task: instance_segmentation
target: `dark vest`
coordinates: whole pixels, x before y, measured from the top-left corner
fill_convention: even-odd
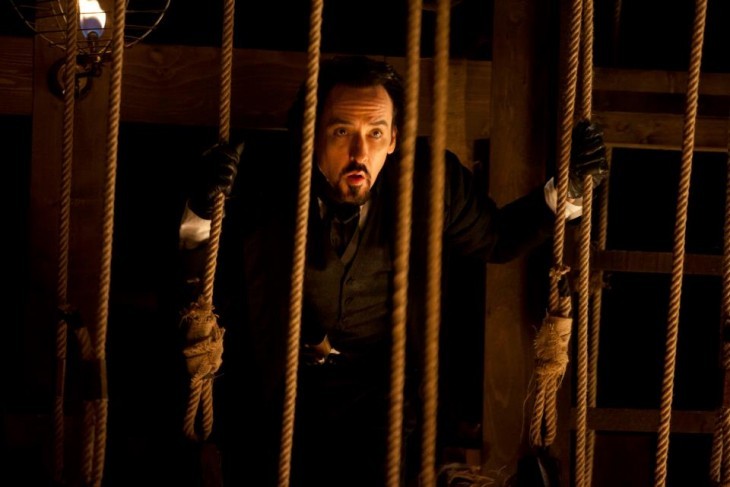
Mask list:
[[[336,254],[329,240],[329,225],[316,214],[310,214],[310,228],[304,288],[303,319],[303,337],[315,336],[319,333],[326,333],[334,347],[344,353],[358,354],[363,348],[371,348],[373,344],[387,342],[390,335],[392,288],[392,207],[385,190],[375,191],[364,226],[355,234],[341,257]]]

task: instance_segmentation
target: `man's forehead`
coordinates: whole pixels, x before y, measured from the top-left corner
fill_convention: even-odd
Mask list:
[[[393,113],[393,103],[385,88],[381,85],[366,87],[357,87],[342,85],[336,85],[330,92],[325,101],[323,112],[325,123],[330,123],[330,119],[337,119],[348,120],[354,117],[362,117],[376,121],[380,119],[391,121]]]

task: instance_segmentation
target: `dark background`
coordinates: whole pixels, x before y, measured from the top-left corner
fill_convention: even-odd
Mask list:
[[[179,421],[185,401],[177,339],[176,265],[177,227],[184,199],[185,175],[189,162],[216,138],[216,127],[190,127],[124,123],[121,128],[109,334],[110,428],[107,485],[190,484],[197,466],[185,462],[191,457],[179,439]],[[599,406],[624,408],[656,408],[659,401],[669,283],[666,275],[613,273],[605,297],[599,377]],[[22,369],[23,304],[30,285],[25,254],[31,141],[31,118],[0,115],[0,143],[5,180],[13,190],[2,195],[10,257],[6,274],[12,313],[4,328],[2,368],[9,372],[9,393],[0,394],[0,406],[5,414],[48,415],[52,391],[24,380]],[[616,149],[612,168],[608,249],[672,251],[679,152]],[[445,441],[460,446],[481,447],[481,438],[458,428],[479,423],[481,417],[483,276],[471,263],[455,262],[454,281],[445,294],[453,313],[445,321],[467,326],[447,327],[442,409]],[[611,44],[613,0],[596,0],[595,62],[599,66],[686,71],[693,1],[624,0],[618,45]],[[721,402],[720,335],[721,283],[719,277],[688,277],[684,283],[674,408],[695,410],[714,409]],[[376,0],[362,3],[330,1],[325,4],[322,52],[399,56],[405,55],[405,2]],[[307,43],[308,1],[237,2],[235,47],[304,52]],[[721,255],[727,155],[703,153],[695,156],[686,252]],[[159,27],[144,42],[151,43],[218,46],[220,42],[220,10],[211,2],[173,1]],[[451,57],[491,60],[492,1],[462,0],[452,10]],[[710,0],[702,71],[730,73],[729,1]],[[669,466],[672,485],[701,485],[695,481],[706,477],[709,436],[673,436],[672,457],[682,459],[682,468]],[[45,485],[49,445],[4,443],[2,471],[22,473],[24,480],[16,485]],[[648,453],[620,447],[604,454],[604,462],[620,462],[626,471],[641,472],[654,462]],[[0,35],[32,35],[6,0],[0,3]],[[232,139],[244,139],[262,151],[279,147],[282,135],[234,128]],[[432,56],[435,13],[424,11],[422,57]],[[720,115],[727,112],[727,100],[701,99],[701,113]],[[653,440],[645,435],[605,434],[607,444],[619,437],[642,444]],[[683,113],[683,97],[674,97],[673,112]],[[621,473],[608,470],[604,486]],[[163,452],[172,454],[172,462],[163,462]]]

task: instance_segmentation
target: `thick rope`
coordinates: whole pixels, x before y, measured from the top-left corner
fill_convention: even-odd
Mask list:
[[[721,480],[721,485],[728,485],[730,482],[730,452],[728,451],[730,448],[730,407],[724,408],[722,413],[723,433],[722,437],[723,447],[723,452],[721,468],[722,477]]]
[[[188,347],[184,353],[189,356],[191,346],[195,347],[198,340],[206,341],[209,346],[210,364],[217,364],[205,374],[191,373],[189,388],[189,398],[184,419],[183,431],[187,438],[193,440],[204,441],[211,435],[213,424],[213,391],[212,382],[222,362],[223,342],[223,330],[218,326],[216,317],[213,313],[213,292],[223,219],[225,196],[221,193],[216,198],[211,219],[210,235],[206,249],[206,261],[203,281],[202,300],[190,305],[182,321],[187,324],[192,316],[204,310],[208,315],[201,318],[210,324],[202,335],[191,342],[188,338]],[[230,134],[231,90],[233,55],[233,45],[235,0],[224,0],[223,13],[220,78],[219,83],[219,142],[228,142]],[[200,432],[196,431],[196,419],[201,410]]]
[[[728,156],[727,165],[729,174],[728,175],[727,189],[725,192],[725,244],[723,264],[723,286],[722,297],[725,322],[725,327],[730,328],[730,120],[728,120],[728,127],[727,150]],[[730,482],[730,391],[723,393],[725,407],[722,414],[723,430],[722,441],[723,445],[722,456],[722,481],[726,483]],[[726,341],[723,345],[723,368],[726,374],[730,374],[730,342]]]
[[[578,331],[576,413],[576,450],[575,483],[577,487],[591,486],[591,479],[587,474],[588,469],[587,458],[587,443],[588,429],[587,424],[589,357],[588,332],[589,309],[591,292],[590,287],[590,262],[592,211],[593,183],[592,176],[583,177],[583,202],[579,248],[578,311]],[[581,96],[579,114],[581,119],[590,120],[592,115],[593,71],[593,0],[583,0],[582,12],[581,61]]]
[[[604,283],[604,273],[599,270],[594,273],[592,296],[590,343],[589,352],[588,399],[588,407],[595,407],[597,396],[597,378],[602,302]],[[599,188],[599,225],[597,243],[599,252],[606,249],[608,217],[609,177],[606,179]],[[612,21],[612,31],[611,54],[614,65],[617,61],[618,45],[619,41],[622,0],[614,0],[614,5]],[[590,482],[593,477],[593,463],[595,448],[595,433],[592,429],[587,432],[586,449],[586,475]],[[612,154],[611,148],[607,148],[606,155],[609,168]]]
[[[724,426],[722,420],[722,413],[725,408],[721,408],[717,413],[716,417],[711,450],[710,465],[710,478],[713,482],[718,483],[720,482],[722,473],[721,470],[721,466],[724,448],[723,441]]]
[[[597,379],[600,333],[603,287],[603,271],[593,271],[591,298],[591,311],[589,353],[588,394],[588,408],[596,407],[597,401]],[[608,221],[609,178],[606,178],[599,187],[599,193],[598,204],[599,212],[597,236],[597,248],[600,252],[606,249]],[[595,433],[592,429],[587,432],[586,447],[586,477],[591,484],[593,476],[593,464],[595,445]],[[607,148],[606,155],[609,168],[611,164],[612,150]]]
[[[122,80],[126,4],[125,0],[116,0],[113,15],[111,76],[109,93],[108,124],[106,146],[106,168],[103,195],[102,224],[102,250],[98,285],[99,291],[94,332],[92,336],[93,352],[93,359],[90,364],[94,369],[94,380],[98,381],[94,399],[85,401],[84,408],[84,423],[87,431],[86,444],[84,451],[82,466],[82,474],[86,485],[101,486],[105,461],[107,434],[108,400],[106,388],[106,347],[113,236],[115,191]]]
[[[560,133],[557,174],[557,203],[556,214],[560,216],[565,214],[569,176],[572,131],[574,118],[580,41],[581,25],[582,0],[572,0],[569,27],[569,41],[566,77],[562,99],[559,125]],[[555,223],[553,247],[554,263],[554,269],[560,269],[564,267],[563,261],[565,233],[565,218],[557,217]],[[550,311],[558,311],[560,307],[560,299],[558,287],[558,281],[552,279],[550,291]]]
[[[553,442],[556,434],[556,415],[551,416],[547,413],[556,408],[557,391],[568,363],[568,347],[571,331],[572,319],[556,315],[548,314],[539,330],[535,340],[536,357],[535,372],[535,388],[534,411],[530,427],[530,441],[533,446],[547,446]],[[570,297],[563,297],[561,306],[570,308]],[[542,426],[545,421],[545,431],[543,435]],[[559,274],[552,278],[559,279]]]
[[[392,332],[387,467],[386,486],[391,487],[399,487],[401,478],[402,434],[405,376],[408,290],[409,282],[408,278],[409,268],[412,216],[413,178],[418,118],[418,105],[420,74],[420,53],[422,0],[409,0],[408,23],[405,108],[398,189],[399,196],[395,243],[393,309],[392,315],[393,327]]]
[[[589,287],[590,271],[591,224],[593,185],[592,176],[588,175],[583,180],[583,215],[580,226],[581,232],[579,252],[578,307],[578,344],[577,360],[578,364],[576,400],[577,404],[576,413],[576,450],[575,483],[576,487],[584,487],[591,485],[591,480],[586,474],[587,470],[586,455],[587,446],[586,442],[588,429],[587,420],[589,358],[588,331],[590,289]]]
[[[678,192],[673,252],[673,260],[668,317],[664,369],[660,407],[660,415],[655,472],[655,487],[664,487],[666,483],[670,427],[677,348],[679,317],[684,261],[687,212],[695,135],[695,130],[698,100],[701,59],[707,6],[707,0],[696,0],[696,6],[692,37],[683,133],[682,160]]]
[[[235,4],[235,0],[224,0],[223,11],[222,41],[221,50],[221,65],[219,85],[219,141],[228,142],[230,134],[231,88],[233,52],[233,40]],[[224,194],[219,194],[216,200],[211,223],[211,232],[207,248],[208,250],[203,286],[203,295],[206,302],[212,302],[214,282],[223,216]]]
[[[68,0],[65,5],[66,10],[66,54],[64,68],[64,100],[61,178],[59,197],[59,234],[57,272],[57,294],[56,298],[58,310],[68,311],[68,276],[70,240],[70,211],[74,138],[75,89],[76,72],[77,36],[77,0]],[[64,407],[67,343],[67,319],[63,317],[57,321],[55,342],[56,377],[53,418],[53,441],[54,461],[53,478],[56,483],[62,483],[64,474],[64,440],[65,436],[64,423]]]
[[[217,325],[217,317],[213,312],[212,304],[201,295],[196,302],[189,307],[181,322],[185,335],[186,345],[183,351],[186,361],[187,370],[190,377],[189,396],[183,428],[186,437],[192,440],[206,440],[212,429],[213,420],[212,409],[212,379],[222,363],[224,329]],[[201,435],[196,430],[196,414],[202,404]]]
[[[437,7],[435,42],[434,107],[430,187],[429,229],[427,253],[428,263],[427,274],[425,341],[423,389],[424,398],[421,456],[421,485],[427,487],[435,487],[435,453],[437,429],[439,346],[439,332],[441,313],[442,252],[445,175],[446,128],[448,101],[450,0],[439,0]]]
[[[726,201],[724,231],[722,302],[722,322],[723,328],[722,365],[725,384],[730,378],[730,343],[725,335],[730,329],[730,120],[728,126],[728,158],[726,168]],[[717,482],[730,482],[730,391],[725,387],[723,391],[722,405],[717,413],[710,466],[711,479]]]
[[[291,457],[293,444],[301,322],[308,218],[311,184],[312,161],[314,149],[318,78],[319,72],[323,0],[312,0],[311,6],[305,103],[302,128],[302,144],[293,259],[289,314],[290,319],[286,361],[285,392],[283,410],[278,483],[279,487],[288,487],[291,473]]]
[[[581,73],[580,79],[581,83],[581,91],[580,107],[578,110],[581,119],[590,120],[592,116],[593,72],[594,19],[594,9],[593,0],[583,0],[582,9],[581,39],[580,43],[581,61],[580,63]]]
[[[559,124],[559,145],[557,171],[557,196],[556,215],[553,246],[554,263],[551,272],[549,314],[542,326],[546,326],[561,318],[570,316],[570,299],[561,299],[559,291],[559,275],[567,272],[563,262],[565,231],[565,219],[561,217],[565,212],[567,200],[572,131],[574,118],[581,29],[582,0],[572,0],[570,9],[568,53]],[[563,363],[562,353],[566,354],[562,372],[549,365],[553,358],[544,356],[536,360],[535,399],[530,427],[530,439],[534,446],[549,446],[555,439],[557,427],[557,412],[555,395],[567,364],[567,344],[570,332],[568,327],[566,336],[561,335],[566,341],[566,351],[559,347],[560,357],[555,357],[555,363]],[[553,371],[552,375],[545,374],[547,370]]]

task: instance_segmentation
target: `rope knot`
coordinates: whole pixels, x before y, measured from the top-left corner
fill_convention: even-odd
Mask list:
[[[562,277],[570,272],[570,267],[562,264],[558,264],[550,269],[549,273],[549,277],[554,281],[559,281]]]
[[[536,374],[540,377],[562,377],[569,361],[568,354],[568,346],[571,334],[572,318],[548,314],[544,320],[542,326],[538,331],[535,339],[536,359]]]
[[[217,324],[217,315],[213,313],[213,306],[201,297],[185,310],[181,320],[181,325],[184,329],[186,344],[183,349],[188,372],[193,379],[211,379],[222,363],[224,329]]]

